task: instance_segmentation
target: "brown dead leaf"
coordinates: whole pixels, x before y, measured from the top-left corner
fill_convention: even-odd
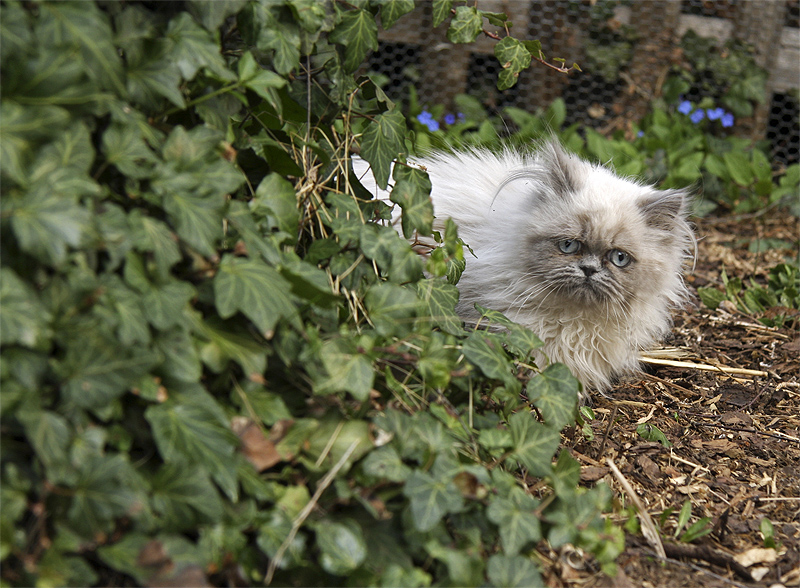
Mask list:
[[[232,428],[241,440],[241,452],[250,463],[260,472],[270,468],[285,459],[277,450],[276,445],[285,435],[292,421],[280,421],[274,424],[267,438],[259,425],[247,417],[235,417],[232,421]]]

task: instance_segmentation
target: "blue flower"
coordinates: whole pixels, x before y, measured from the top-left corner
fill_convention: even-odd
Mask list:
[[[457,115],[458,120],[462,120],[462,122],[466,118],[464,113],[462,112],[458,112]]]
[[[677,109],[681,114],[688,114],[692,111],[693,107],[690,101],[684,101],[679,104],[679,105]]]
[[[723,117],[725,113],[724,109],[719,107],[712,109],[708,109],[706,113],[709,120],[717,120]]]
[[[703,120],[703,119],[705,115],[704,111],[702,109],[698,109],[691,114],[690,119],[694,124],[696,124]]]
[[[721,118],[721,123],[724,128],[731,128],[734,124],[734,115],[730,113],[725,113]]]
[[[444,116],[444,121],[447,125],[451,125],[455,124],[456,120],[456,116],[453,114],[448,114]]]
[[[639,137],[640,138],[644,136],[644,131],[640,130],[639,132],[638,130],[637,137]]]
[[[433,119],[433,115],[428,111],[425,110],[416,117],[419,122],[426,126],[430,131],[434,132],[439,130],[440,126],[438,122]]]

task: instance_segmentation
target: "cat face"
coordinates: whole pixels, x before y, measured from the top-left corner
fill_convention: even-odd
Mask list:
[[[602,219],[599,210],[570,218],[565,217],[560,223],[550,223],[546,230],[539,230],[529,233],[524,263],[526,273],[530,281],[531,302],[538,305],[546,300],[548,304],[572,306],[576,303],[592,306],[625,305],[635,294],[636,283],[647,270],[647,262],[643,265],[640,259],[643,253],[636,239],[619,219],[609,226],[610,218]]]
[[[685,240],[680,238],[687,195],[680,191],[657,191],[623,179],[606,170],[572,157],[555,147],[546,154],[545,168],[551,177],[533,189],[530,198],[530,215],[524,230],[525,238],[521,252],[522,270],[528,283],[526,299],[520,301],[525,308],[536,308],[545,305],[572,309],[601,310],[608,314],[615,314],[633,307],[634,300],[644,300],[658,295],[679,272]]]

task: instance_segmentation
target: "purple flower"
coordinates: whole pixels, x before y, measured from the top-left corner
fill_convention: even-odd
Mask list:
[[[695,111],[690,115],[690,120],[695,124],[696,124],[703,120],[703,119],[705,115],[704,111],[701,109],[699,109]]]
[[[444,116],[444,121],[447,125],[451,125],[455,124],[456,120],[456,116],[453,114],[448,114]]]
[[[458,112],[457,115],[458,120],[465,120],[466,117],[465,117],[464,113],[460,112]]]
[[[644,131],[640,130],[639,132],[638,130],[637,137],[639,137],[640,138],[644,136]]]
[[[730,113],[725,113],[721,118],[721,123],[724,128],[731,128],[734,124],[734,115]]]
[[[708,109],[706,113],[709,120],[717,120],[723,117],[725,113],[724,109],[719,107],[712,109]]]
[[[431,132],[434,132],[440,130],[440,123],[434,120],[430,120],[430,121],[426,123],[426,125]]]
[[[690,101],[682,101],[679,105],[677,109],[681,114],[688,114],[692,111],[693,107]]]

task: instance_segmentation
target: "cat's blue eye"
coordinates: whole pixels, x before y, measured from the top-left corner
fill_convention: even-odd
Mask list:
[[[581,242],[575,239],[564,239],[557,242],[560,251],[566,254],[573,254],[578,252],[581,248]]]
[[[621,250],[614,249],[609,252],[608,257],[612,264],[620,268],[623,268],[630,264],[633,258],[627,253]]]

